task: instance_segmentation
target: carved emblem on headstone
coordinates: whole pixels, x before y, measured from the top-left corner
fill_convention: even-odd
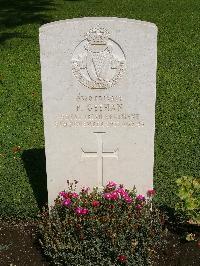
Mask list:
[[[75,76],[79,81],[83,85],[91,89],[106,89],[114,86],[121,77],[125,70],[125,57],[124,53],[119,45],[114,41],[110,38],[110,34],[107,30],[103,28],[98,26],[98,27],[93,28],[85,35],[85,39],[78,44],[74,51],[72,59],[72,70]]]

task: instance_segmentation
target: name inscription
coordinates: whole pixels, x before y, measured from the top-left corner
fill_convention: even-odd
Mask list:
[[[78,94],[75,100],[75,104],[73,112],[58,115],[56,121],[56,126],[69,127],[84,127],[88,128],[93,127],[140,127],[144,126],[144,124],[138,113],[130,113],[126,111],[124,101],[122,96],[116,96],[108,95],[100,96],[102,95],[90,96],[85,96]]]

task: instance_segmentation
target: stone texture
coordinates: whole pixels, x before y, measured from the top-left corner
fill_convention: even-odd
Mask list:
[[[135,184],[139,193],[145,193],[147,189],[152,188],[153,178],[154,146],[156,82],[157,46],[157,29],[155,25],[147,22],[117,18],[83,18],[60,21],[44,25],[40,28],[41,69],[42,81],[46,158],[47,166],[49,204],[52,204],[58,193],[66,187],[67,180],[79,180],[78,189],[83,186],[101,186],[111,180],[124,184],[131,189]]]

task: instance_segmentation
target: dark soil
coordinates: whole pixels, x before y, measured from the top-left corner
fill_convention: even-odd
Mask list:
[[[3,266],[45,266],[49,265],[43,257],[37,241],[36,232],[36,224],[31,221],[25,222],[19,221],[21,222],[1,221],[0,219],[0,265]]]
[[[19,222],[11,222],[0,220],[0,266],[45,266],[49,265],[43,256],[41,250],[37,241],[36,232],[36,225],[33,221]],[[194,241],[185,241],[185,231],[171,228],[167,241],[168,241],[166,247],[158,252],[158,257],[153,266],[190,266],[194,265],[199,266],[200,264],[200,239],[198,242],[199,233],[196,229],[194,233],[196,240]]]
[[[194,227],[193,230],[185,230],[188,228],[182,228],[180,231],[180,228],[174,228],[174,229],[169,226],[168,236],[167,239],[166,246],[163,247],[162,250],[158,251],[157,258],[154,264],[154,266],[192,266],[192,265],[196,266],[200,266],[200,238],[199,229]],[[188,241],[187,242],[186,237],[189,233],[193,238],[194,236],[194,240]]]

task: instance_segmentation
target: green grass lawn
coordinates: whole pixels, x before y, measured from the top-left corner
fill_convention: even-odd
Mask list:
[[[154,175],[155,187],[158,192],[158,199],[161,204],[173,207],[176,200],[175,193],[175,180],[182,175],[200,176],[200,100],[199,75],[200,41],[199,37],[200,19],[200,7],[199,0],[93,0],[83,1],[49,0],[0,0],[0,23],[1,27],[0,42],[0,139],[0,215],[15,215],[19,217],[34,217],[38,210],[46,200],[46,179],[45,170],[43,125],[41,91],[38,32],[40,26],[48,22],[76,17],[105,16],[132,18],[152,22],[158,26],[158,60],[157,83],[156,123],[155,150],[155,166]]]

